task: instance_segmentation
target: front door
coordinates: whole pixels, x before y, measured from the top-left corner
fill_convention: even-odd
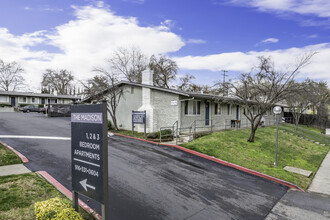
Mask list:
[[[210,123],[209,118],[209,102],[205,102],[205,124],[207,127]]]
[[[16,98],[15,97],[11,97],[11,104],[14,108],[16,105]]]

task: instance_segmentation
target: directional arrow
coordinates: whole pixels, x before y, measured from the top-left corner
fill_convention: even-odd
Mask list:
[[[94,190],[95,190],[95,187],[91,185],[87,184],[87,179],[83,179],[85,180],[80,181],[80,183],[85,190],[88,191],[87,188],[88,187]]]

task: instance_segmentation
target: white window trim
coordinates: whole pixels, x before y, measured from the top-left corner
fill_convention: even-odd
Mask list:
[[[22,97],[18,97],[18,103],[27,103],[27,97]],[[25,98],[25,102],[23,101],[21,101]]]
[[[9,103],[9,96],[2,96],[0,97],[5,97],[6,99],[6,101],[0,101],[0,102],[4,103],[3,102]]]
[[[188,114],[183,114],[186,116],[197,116],[201,115],[201,105],[201,101],[197,100],[188,100]],[[197,106],[197,102],[200,102],[200,104],[199,115],[197,112],[198,112],[197,109],[198,110]],[[193,114],[194,103],[196,106],[196,110],[196,114]],[[190,113],[191,112],[193,113]]]
[[[39,98],[38,97],[31,97],[31,103],[36,104],[40,103],[39,102]],[[33,102],[33,98],[35,99],[35,102]]]
[[[213,114],[216,116],[224,115],[223,114],[223,105],[220,103],[214,103],[218,105],[217,112],[218,110],[218,114]]]

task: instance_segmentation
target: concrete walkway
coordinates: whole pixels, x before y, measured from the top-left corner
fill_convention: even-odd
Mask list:
[[[330,195],[330,150],[324,159],[312,182],[310,186],[307,191],[311,192],[322,193],[320,194]]]
[[[32,172],[28,169],[22,164],[16,164],[14,165],[0,166],[0,176],[5,176],[10,175],[23,174]]]

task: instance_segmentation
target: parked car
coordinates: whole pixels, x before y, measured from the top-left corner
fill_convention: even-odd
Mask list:
[[[34,112],[36,112],[40,113],[41,112],[39,107],[35,105],[29,105],[25,106],[21,108],[19,108],[19,110],[25,113]]]

